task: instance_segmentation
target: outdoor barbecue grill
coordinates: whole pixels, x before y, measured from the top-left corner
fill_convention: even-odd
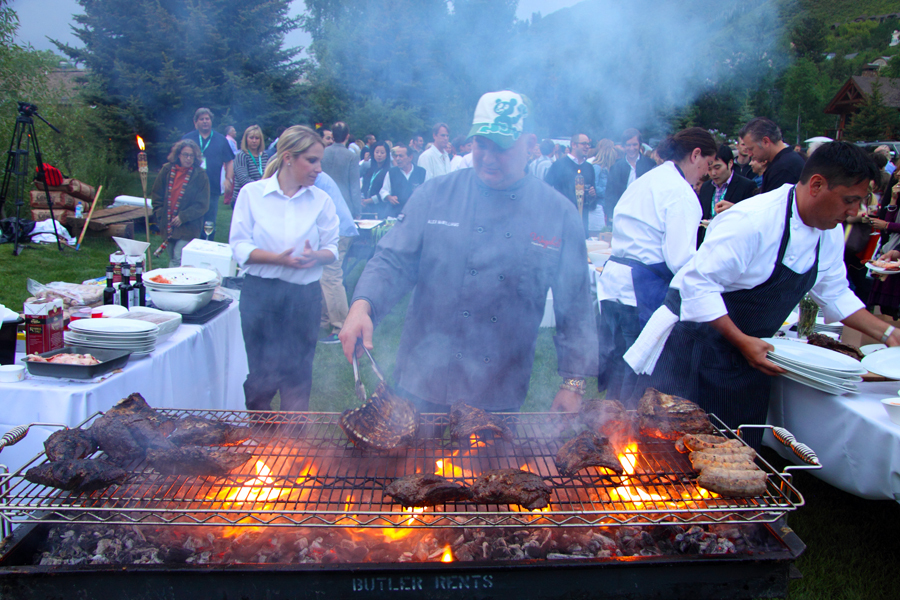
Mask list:
[[[179,581],[179,597],[209,596],[211,586],[222,591],[216,598],[272,597],[309,584],[339,595],[392,596],[401,591],[424,597],[495,597],[501,593],[527,590],[530,597],[564,597],[602,592],[603,597],[633,597],[637,584],[641,595],[654,593],[672,597],[761,597],[784,594],[793,563],[805,547],[786,525],[786,514],[804,504],[787,471],[781,473],[759,457],[758,464],[769,474],[766,494],[751,498],[723,498],[697,487],[686,455],[679,454],[671,441],[640,438],[619,450],[627,472],[619,476],[601,468],[586,468],[574,476],[560,476],[553,461],[556,453],[577,423],[574,415],[519,413],[502,416],[515,435],[514,441],[475,436],[467,440],[451,440],[447,434],[448,415],[422,414],[415,444],[388,452],[365,452],[351,445],[339,427],[337,413],[270,413],[264,421],[248,412],[157,410],[173,419],[191,414],[254,428],[253,440],[239,449],[252,452],[254,458],[226,477],[162,476],[141,461],[129,466],[126,483],[88,494],[63,492],[27,482],[23,472],[45,460],[42,454],[2,481],[0,512],[5,527],[18,526],[0,551],[0,592],[16,592],[15,597],[55,597],[46,575],[84,593],[116,584],[123,572],[141,574],[142,584],[171,586]],[[216,537],[262,531],[276,539],[344,540],[384,535],[456,542],[514,536],[520,539],[565,539],[655,537],[664,546],[675,534],[717,537],[708,531],[732,530],[758,545],[739,554],[711,556],[610,556],[603,558],[558,553],[512,561],[479,555],[440,565],[441,556],[428,555],[424,564],[413,559],[374,563],[359,553],[314,564],[252,564],[259,559],[222,565],[102,566],[34,565],[34,556],[49,538],[68,528],[135,530],[173,536]],[[395,478],[417,473],[435,473],[469,485],[483,470],[519,468],[541,475],[553,491],[548,508],[530,511],[518,506],[457,503],[415,510],[397,504],[382,491]],[[740,438],[712,415],[709,415],[724,436]],[[196,577],[212,570],[217,574],[215,585]],[[261,577],[252,584],[243,579],[250,573]],[[94,415],[80,425],[85,428],[99,415]],[[651,583],[655,572],[664,579]]]

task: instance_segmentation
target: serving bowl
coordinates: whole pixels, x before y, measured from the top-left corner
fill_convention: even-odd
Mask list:
[[[155,307],[164,311],[170,311],[182,314],[191,314],[204,307],[211,301],[215,290],[213,289],[197,292],[185,292],[163,291],[156,289],[149,289],[148,294]]]
[[[890,398],[882,399],[881,402],[885,409],[891,421],[896,424],[900,425],[900,397]]]
[[[0,368],[0,382],[9,383],[20,381],[24,379],[25,368],[21,365],[2,365]]]

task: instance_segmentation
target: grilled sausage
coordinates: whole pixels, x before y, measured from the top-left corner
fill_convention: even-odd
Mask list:
[[[720,469],[711,467],[703,470],[697,480],[698,484],[705,489],[725,496],[742,497],[760,496],[766,492],[766,473],[758,469],[753,471]]]

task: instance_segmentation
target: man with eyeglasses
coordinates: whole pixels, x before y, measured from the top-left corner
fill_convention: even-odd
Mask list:
[[[611,219],[616,205],[624,192],[634,181],[656,166],[656,162],[640,153],[643,141],[640,131],[634,128],[630,128],[623,131],[622,142],[625,152],[625,157],[617,161],[610,170],[605,195],[605,212],[608,218]]]
[[[584,181],[584,191],[582,217],[586,237],[588,237],[588,216],[590,211],[596,208],[597,197],[595,187],[595,180],[593,167],[584,160],[591,147],[590,139],[584,134],[575,134],[571,139],[569,152],[550,166],[544,178],[546,182],[578,206],[576,195],[576,176],[581,175]]]

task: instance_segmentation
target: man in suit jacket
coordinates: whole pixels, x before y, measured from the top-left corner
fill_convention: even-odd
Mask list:
[[[617,161],[609,171],[607,186],[605,194],[605,203],[604,210],[608,218],[612,217],[615,206],[627,187],[638,178],[656,166],[653,160],[641,154],[641,149],[643,142],[640,131],[634,128],[624,130],[622,138],[625,151],[625,157]]]
[[[392,148],[392,154],[395,166],[391,167],[379,193],[381,200],[379,204],[379,217],[383,218],[390,217],[397,217],[402,211],[407,201],[415,189],[425,181],[425,171],[422,167],[414,166],[410,154],[410,149],[402,144],[395,144]]]
[[[325,148],[321,162],[322,170],[330,176],[336,182],[350,209],[353,218],[359,218],[361,207],[361,195],[359,165],[359,156],[344,145],[349,135],[349,130],[345,122],[337,122],[331,129],[335,143]]]
[[[759,191],[753,181],[738,174],[734,167],[734,155],[728,144],[722,144],[719,148],[710,170],[710,179],[701,186],[699,193],[699,199],[704,220],[708,220],[739,202],[755,195]],[[698,246],[703,240],[705,233],[705,228],[701,227],[698,232]]]

